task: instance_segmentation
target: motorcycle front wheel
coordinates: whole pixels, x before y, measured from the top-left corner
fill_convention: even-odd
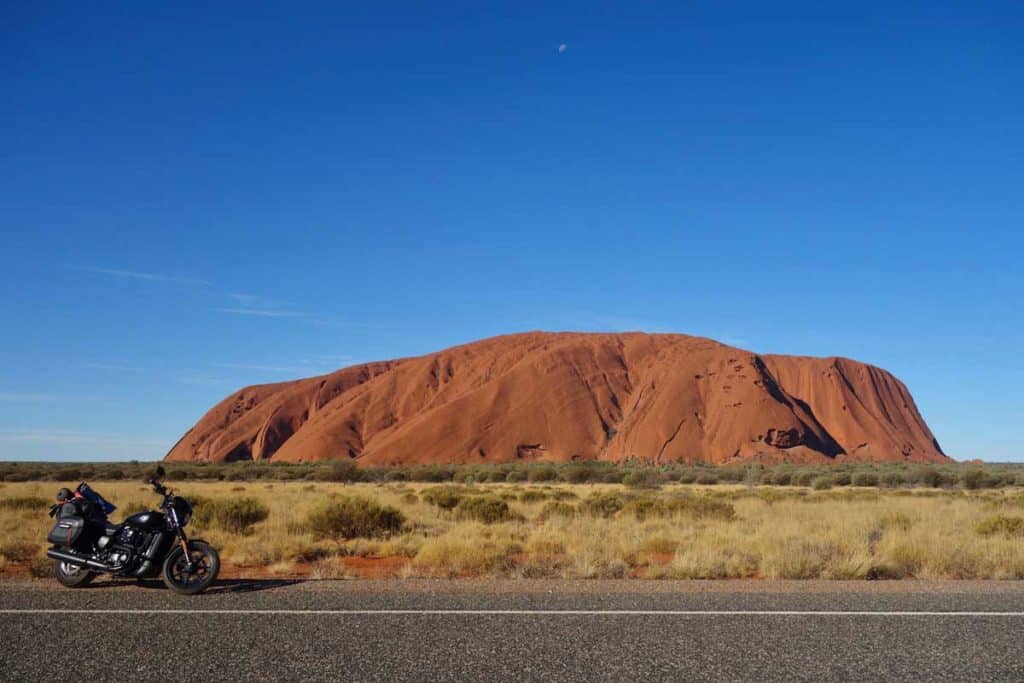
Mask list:
[[[188,544],[189,552],[188,560],[181,546],[175,546],[165,558],[162,575],[165,585],[174,592],[186,595],[194,595],[207,589],[216,578],[220,567],[219,553],[207,543],[200,541],[190,541]]]

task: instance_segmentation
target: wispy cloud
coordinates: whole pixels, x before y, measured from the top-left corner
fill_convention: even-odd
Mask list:
[[[248,293],[230,292],[226,292],[225,296],[230,299],[234,300],[239,306],[247,308],[257,308],[278,309],[286,307],[279,301],[265,296]]]
[[[290,305],[272,298],[250,293],[217,291],[211,287],[208,291],[213,296],[231,301],[232,305],[224,305],[214,308],[217,313],[264,318],[301,318],[310,323],[324,324],[330,321],[330,317],[318,315],[295,309]],[[207,287],[212,284],[206,280],[173,274],[92,266],[83,268],[83,270],[113,278],[144,282],[163,283]]]
[[[190,285],[205,285],[210,284],[206,281],[201,279],[168,274],[98,267],[86,267],[87,271],[116,278],[144,281],[172,283]]]
[[[260,308],[238,307],[222,307],[214,309],[219,313],[263,317],[288,317],[292,318],[299,317],[308,317],[309,314],[299,311],[291,310]]]

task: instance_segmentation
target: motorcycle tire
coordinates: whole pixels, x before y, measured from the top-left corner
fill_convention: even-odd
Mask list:
[[[54,560],[54,574],[59,583],[68,588],[78,588],[83,587],[90,583],[96,574],[82,567],[76,567],[60,560]]]
[[[191,573],[186,567],[184,551],[180,546],[175,546],[166,557],[163,566],[162,575],[165,585],[173,592],[185,595],[194,595],[202,592],[208,588],[216,578],[220,567],[219,555],[215,549],[205,542],[199,541],[190,541],[188,545],[190,558],[194,565]]]

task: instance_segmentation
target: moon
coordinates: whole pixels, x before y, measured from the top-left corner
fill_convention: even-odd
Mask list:
[[[557,50],[559,54],[562,54],[566,52],[568,48],[567,44],[563,43],[558,46]]]

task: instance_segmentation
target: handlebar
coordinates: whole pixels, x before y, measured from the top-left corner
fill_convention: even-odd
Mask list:
[[[169,495],[169,491],[157,478],[153,477],[149,477],[147,481],[151,486],[153,488],[154,492],[160,495],[165,496]]]

